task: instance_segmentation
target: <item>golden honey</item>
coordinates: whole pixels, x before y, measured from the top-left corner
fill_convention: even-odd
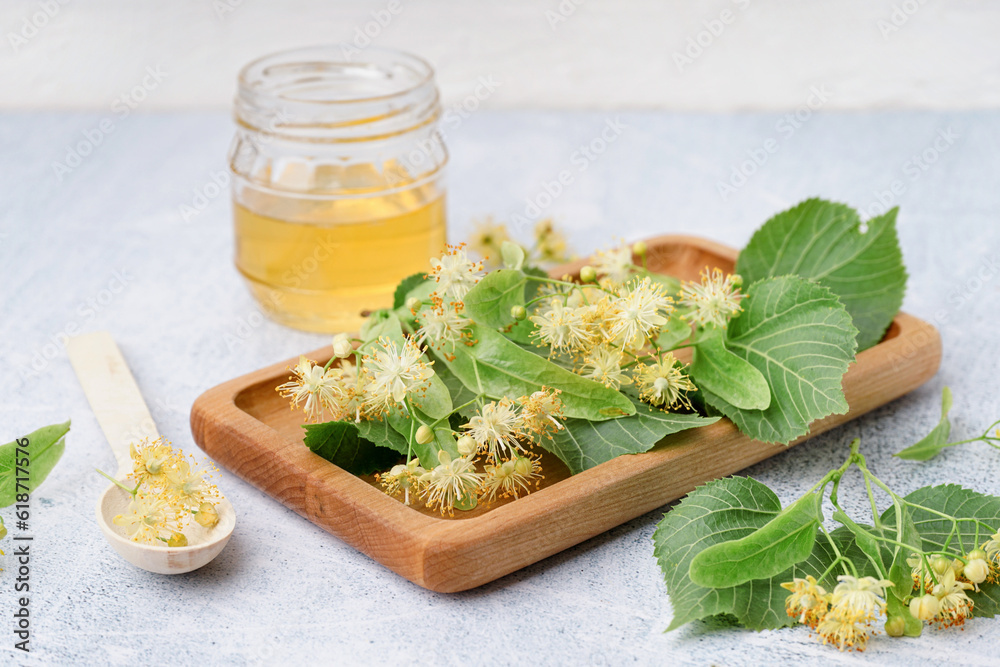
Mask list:
[[[272,318],[291,327],[318,332],[357,331],[366,312],[391,305],[396,284],[405,276],[429,269],[429,259],[442,253],[447,238],[443,170],[448,157],[436,126],[441,107],[429,65],[418,59],[392,51],[365,50],[363,61],[345,61],[335,49],[319,48],[275,54],[247,66],[241,74],[236,110],[238,128],[231,155],[236,266],[257,300]]]

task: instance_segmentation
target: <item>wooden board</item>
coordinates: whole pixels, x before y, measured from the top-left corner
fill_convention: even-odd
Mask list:
[[[219,385],[199,397],[192,408],[191,425],[195,441],[220,464],[316,524],[416,584],[438,592],[456,592],[476,587],[540,560],[677,499],[708,480],[730,475],[786,449],[757,442],[741,434],[729,420],[670,436],[648,453],[622,456],[571,477],[555,456],[544,456],[545,479],[541,489],[519,499],[443,518],[385,495],[368,479],[356,477],[310,452],[302,442],[302,412],[292,412],[274,388],[286,379],[294,358]],[[895,399],[923,384],[937,372],[941,354],[940,336],[934,326],[901,312],[880,344],[859,354],[843,380],[850,411],[847,415],[834,415],[812,424],[810,436],[819,434]],[[707,240],[678,236],[666,236],[648,240],[650,269],[693,280],[706,265],[732,271],[737,251]],[[323,363],[333,354],[329,346],[306,355]],[[558,276],[578,270],[582,262],[552,272]]]

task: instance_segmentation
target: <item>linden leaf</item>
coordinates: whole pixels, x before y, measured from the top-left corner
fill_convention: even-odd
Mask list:
[[[786,444],[806,433],[812,421],[834,414],[844,414],[849,409],[842,388],[842,378],[855,354],[857,331],[844,307],[826,287],[795,275],[762,280],[748,287],[744,313],[728,324],[726,346],[732,353],[753,365],[766,379],[772,395],[769,407],[763,410],[743,410],[703,387],[704,400],[732,420],[742,432],[759,441]]]
[[[406,302],[409,297],[411,292],[417,287],[429,281],[426,272],[419,272],[410,275],[403,279],[397,286],[394,293],[392,310],[396,310],[404,307]]]
[[[694,347],[693,359],[690,369],[692,379],[699,388],[706,389],[737,408],[748,410],[763,410],[769,407],[771,400],[771,392],[766,380],[760,371],[744,359],[726,349],[721,330],[716,335],[712,335],[698,342]]]
[[[71,421],[43,427],[13,442],[0,446],[0,508],[15,504],[17,493],[29,493],[35,490],[45,479],[61,458],[65,449],[65,435],[69,432]],[[27,458],[30,463],[21,467],[22,472],[18,472],[18,459],[25,459],[24,451],[27,451]],[[26,473],[27,478],[26,489],[23,483],[20,489],[16,486],[18,477],[24,478]]]
[[[944,387],[942,391],[942,399],[941,416],[939,422],[931,432],[917,443],[898,452],[894,456],[909,460],[926,461],[937,455],[948,443],[951,427],[948,415],[953,403],[952,394],[949,387]]]
[[[822,500],[821,494],[809,493],[782,510],[763,526],[741,538],[717,543],[702,550],[692,559],[689,568],[689,578],[697,585],[712,588],[728,588],[754,580],[770,578],[807,559],[813,551],[817,529],[822,519],[820,504]]]
[[[524,263],[526,256],[524,249],[520,245],[508,241],[504,241],[501,246],[500,254],[505,268],[509,269],[520,270]]]
[[[445,359],[445,363],[454,375],[469,389],[478,393],[480,387],[490,398],[517,397],[528,395],[545,387],[559,390],[565,416],[599,421],[614,417],[606,412],[608,408],[616,408],[627,414],[635,414],[635,408],[626,396],[597,382],[582,377],[522,348],[493,329],[475,324],[469,328],[473,340],[478,341],[470,346],[456,345],[453,359]]]
[[[711,588],[697,585],[689,576],[691,562],[702,551],[716,544],[737,540],[762,528],[782,511],[780,500],[767,486],[751,478],[733,477],[711,482],[694,490],[666,514],[654,533],[654,552],[664,575],[674,614],[669,631],[694,620],[725,614],[731,615],[742,625],[755,630],[770,629],[792,625],[796,620],[787,616],[784,605],[788,592],[779,585],[796,577],[814,576],[830,591],[835,584],[835,572],[822,576],[836,557],[825,538],[818,540],[807,558],[774,577],[749,581],[731,587]],[[867,562],[855,546],[851,533],[842,528],[832,532],[831,536],[841,552],[859,565]],[[859,574],[869,574],[863,567]]]
[[[513,325],[516,321],[511,314],[512,307],[525,305],[525,289],[527,278],[521,270],[501,269],[490,272],[471,289],[463,299],[466,315],[480,325],[497,329]]]
[[[365,475],[388,468],[398,461],[400,455],[392,449],[378,446],[359,435],[358,424],[353,422],[335,421],[318,424],[308,424],[304,426],[306,432],[305,443],[313,452],[337,466],[355,475]]]
[[[574,474],[608,461],[620,455],[647,452],[669,435],[685,430],[715,423],[719,418],[708,418],[693,414],[679,414],[665,412],[633,399],[635,414],[628,416],[597,422],[584,419],[563,419],[564,428],[553,434],[551,439],[542,438],[540,445],[560,458]]]
[[[897,207],[863,224],[855,210],[845,205],[817,199],[809,199],[791,209],[777,214],[762,226],[739,255],[736,270],[748,284],[765,278],[793,274],[812,279],[827,287],[841,299],[858,330],[857,338],[859,349],[867,349],[880,341],[902,304],[907,278],[896,230]]]

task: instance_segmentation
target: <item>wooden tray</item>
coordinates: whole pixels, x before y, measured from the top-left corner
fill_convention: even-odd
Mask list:
[[[302,412],[292,411],[274,388],[286,379],[294,358],[227,382],[204,393],[193,405],[190,423],[195,440],[215,461],[321,527],[416,584],[438,592],[456,592],[476,587],[540,560],[677,499],[708,480],[726,476],[783,451],[784,447],[760,443],[742,435],[728,419],[668,437],[648,453],[622,456],[571,477],[556,457],[543,454],[545,479],[541,489],[519,499],[443,518],[420,507],[409,507],[379,491],[372,479],[358,478],[312,453],[303,445]],[[850,411],[847,415],[834,415],[812,424],[810,436],[822,433],[899,397],[921,385],[935,374],[940,362],[941,344],[936,328],[918,319],[900,312],[881,344],[860,353],[843,380]],[[648,241],[650,269],[694,280],[707,265],[732,271],[737,251],[707,240],[678,236],[663,236]],[[333,354],[329,347],[312,352],[308,358],[324,363]],[[582,262],[552,272],[560,276],[578,270]]]

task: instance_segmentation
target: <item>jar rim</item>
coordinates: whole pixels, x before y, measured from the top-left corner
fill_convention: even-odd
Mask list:
[[[406,96],[433,81],[435,74],[433,67],[428,61],[412,53],[384,47],[368,47],[361,49],[349,44],[334,44],[292,48],[268,54],[254,60],[242,67],[238,76],[239,93],[258,93],[260,84],[268,78],[268,68],[280,66],[297,66],[320,63],[327,65],[361,69],[387,65],[393,62],[410,66],[417,78],[390,92],[372,95],[351,96],[334,99],[312,99],[281,95],[282,100],[295,104],[342,105],[384,101]],[[359,52],[362,57],[357,60],[347,57],[352,51]]]

